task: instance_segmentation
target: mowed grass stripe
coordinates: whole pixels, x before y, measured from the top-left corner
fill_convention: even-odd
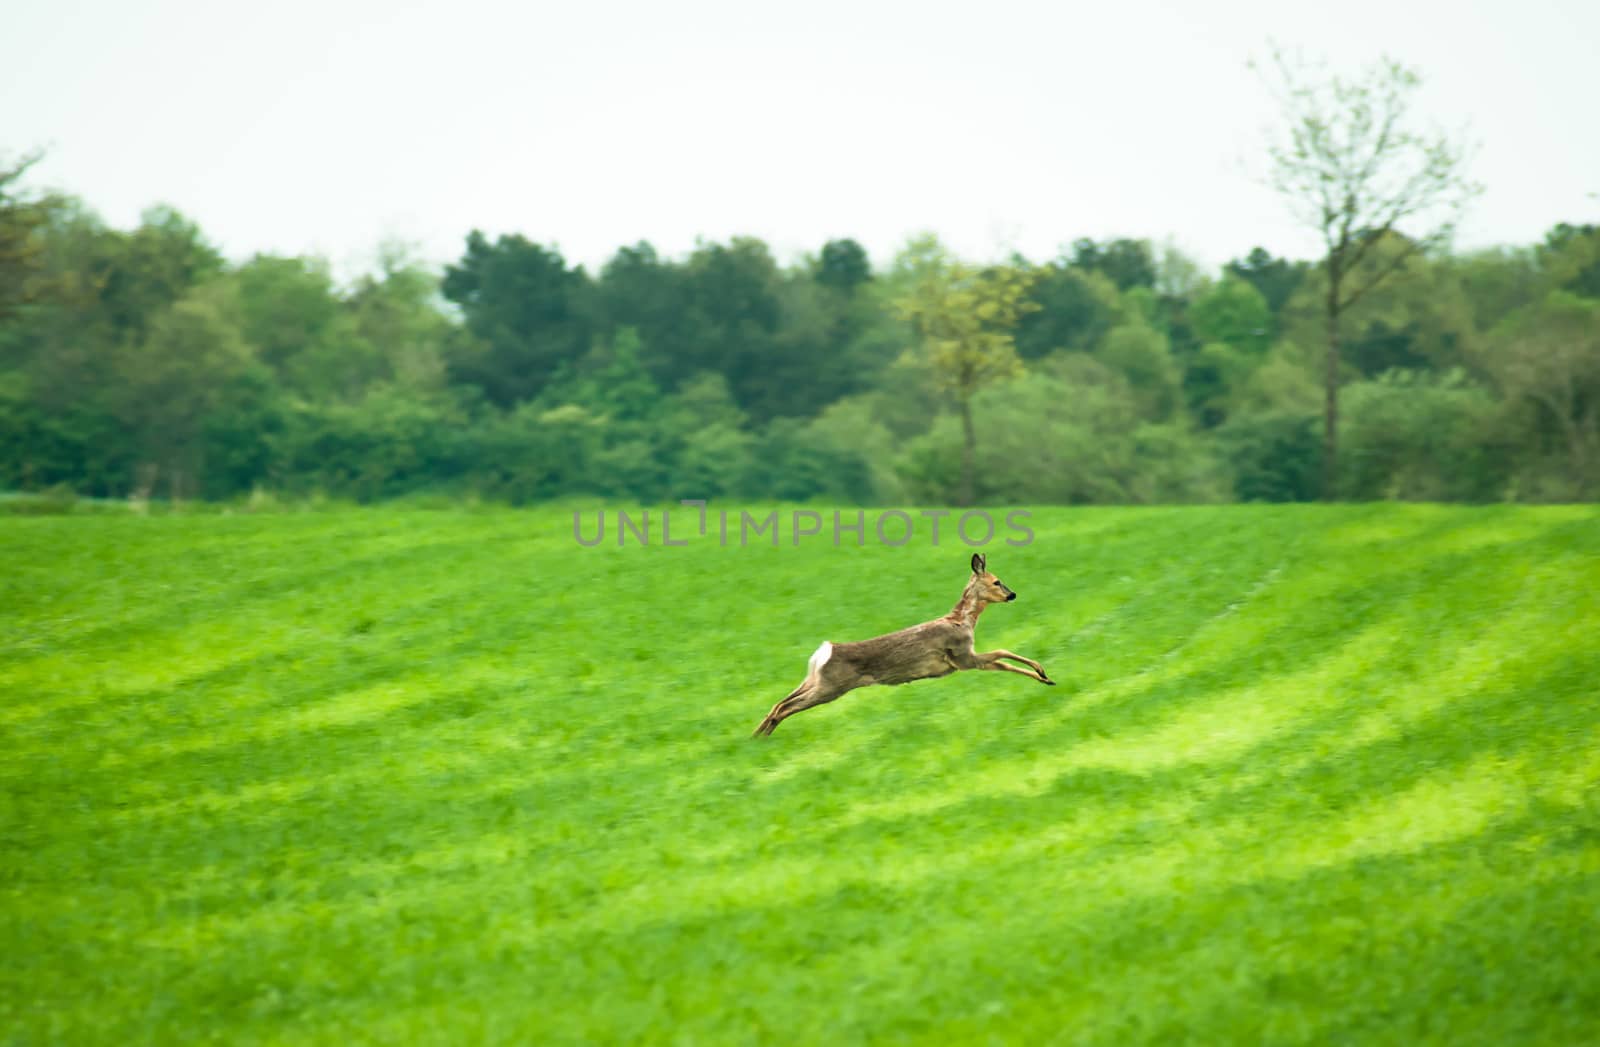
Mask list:
[[[2,659],[0,857],[0,1025],[29,1042],[575,1041],[1215,1041],[1578,1042],[1597,1032],[1600,956],[1587,929],[1600,909],[1600,714],[1592,697],[1600,669],[1600,514],[1593,510],[1380,506],[1035,511],[1033,545],[988,552],[1021,599],[984,616],[978,642],[1040,657],[1062,687],[981,673],[856,694],[791,720],[766,744],[744,739],[822,639],[857,639],[943,612],[963,583],[966,548],[779,547],[577,548],[566,510],[459,514],[375,510],[303,517],[31,520],[0,523],[0,544],[30,565],[0,623],[27,640]]]

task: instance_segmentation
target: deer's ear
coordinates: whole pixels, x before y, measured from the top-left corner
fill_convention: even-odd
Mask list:
[[[986,557],[982,554],[973,554],[971,562],[972,571],[975,573],[980,573],[984,571],[986,567]]]

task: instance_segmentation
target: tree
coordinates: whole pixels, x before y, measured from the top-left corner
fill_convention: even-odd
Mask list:
[[[865,253],[852,241],[831,241],[809,266],[781,270],[764,241],[740,236],[725,243],[702,242],[682,264],[662,259],[647,242],[620,249],[603,268],[596,289],[598,327],[610,335],[624,327],[635,327],[642,344],[641,361],[660,387],[669,391],[694,374],[713,372],[724,375],[740,407],[756,418],[813,415],[827,403],[862,386],[898,349],[886,353],[883,334],[872,325],[881,310]]]
[[[976,267],[954,259],[933,235],[915,239],[902,254],[901,264],[911,275],[909,290],[895,302],[900,312],[911,324],[942,387],[957,401],[963,436],[958,504],[972,505],[976,441],[971,404],[974,394],[991,382],[1016,374],[1021,368],[1013,333],[1022,314],[1036,307],[1027,297],[1038,273],[1015,266]]]
[[[1471,321],[1476,330],[1489,331],[1518,309],[1542,298],[1545,286],[1536,252],[1531,248],[1498,247],[1455,256],[1446,263],[1456,284],[1468,303]]]
[[[658,385],[669,388],[696,369],[691,359],[697,354],[699,341],[691,318],[685,268],[662,258],[650,243],[642,242],[620,248],[602,268],[595,289],[596,319],[602,335],[612,339],[621,328],[634,328],[642,343],[641,361]]]
[[[112,409],[139,451],[140,486],[146,494],[163,476],[173,500],[195,492],[203,479],[205,426],[209,416],[225,408],[253,364],[252,352],[242,336],[228,288],[219,282],[197,288],[150,319],[144,337],[137,343],[124,346],[115,361],[114,386],[108,393]]]
[[[1501,409],[1486,389],[1470,381],[1459,369],[1441,373],[1392,371],[1375,380],[1354,383],[1348,390],[1342,488],[1357,498],[1438,501],[1489,501],[1504,495],[1512,463],[1496,422]]]
[[[237,287],[238,314],[245,339],[288,387],[308,399],[321,402],[356,399],[385,374],[386,366],[378,347],[358,334],[354,317],[338,293],[325,261],[310,258],[257,255],[232,274]]]
[[[1109,241],[1101,244],[1089,238],[1082,238],[1073,242],[1070,264],[1076,268],[1105,275],[1121,292],[1133,287],[1153,287],[1157,278],[1157,266],[1149,241],[1123,238]]]
[[[9,370],[25,385],[29,402],[49,420],[44,443],[73,450],[70,482],[79,489],[107,494],[124,491],[136,460],[144,465],[148,479],[164,474],[177,493],[194,492],[204,428],[215,415],[212,410],[189,410],[190,386],[174,394],[172,409],[162,418],[162,399],[184,380],[210,381],[209,355],[214,342],[238,339],[236,327],[228,335],[211,302],[193,301],[176,315],[174,305],[214,282],[223,262],[194,224],[168,208],[151,208],[133,232],[108,229],[79,203],[63,197],[52,201],[47,222],[36,228],[38,278],[48,290],[8,323],[0,341],[0,369]],[[135,406],[135,397],[150,398],[149,407]],[[183,354],[193,350],[197,359],[187,362]]]
[[[1383,266],[1390,268],[1390,275],[1345,316],[1341,331],[1345,372],[1373,378],[1389,370],[1435,371],[1441,374],[1463,365],[1470,344],[1476,335],[1472,306],[1452,268],[1416,251],[1406,237],[1392,232],[1370,254],[1362,270]],[[1407,252],[1408,259],[1398,267],[1390,264],[1392,255]]]
[[[872,279],[870,261],[864,249],[853,239],[831,240],[823,246],[815,268],[815,278],[818,283],[834,289],[848,292]]]
[[[1269,141],[1270,185],[1287,199],[1296,217],[1321,236],[1326,284],[1323,309],[1326,345],[1324,408],[1323,498],[1336,497],[1341,320],[1346,311],[1416,253],[1444,242],[1479,187],[1463,176],[1469,146],[1457,134],[1416,128],[1411,106],[1421,80],[1416,72],[1387,57],[1365,68],[1354,78],[1328,74],[1323,68],[1274,52],[1270,67],[1261,70],[1280,107],[1282,123]],[[1407,235],[1407,249],[1390,253],[1380,265],[1364,266],[1375,247],[1400,231]]]
[[[460,306],[474,341],[450,361],[457,380],[479,386],[490,401],[505,407],[534,397],[562,365],[577,361],[589,348],[591,331],[590,282],[582,267],[569,268],[559,251],[530,242],[520,235],[500,236],[492,245],[480,230],[468,235],[466,252],[460,262],[447,267],[441,290],[444,297]]]
[[[1531,407],[1538,418],[1538,429],[1553,431],[1566,456],[1566,496],[1589,498],[1600,490],[1600,302],[1560,290],[1551,292],[1543,302],[1513,315],[1496,333],[1484,363],[1510,402]]]
[[[1190,304],[1186,316],[1200,347],[1189,356],[1182,380],[1191,405],[1203,425],[1214,428],[1225,419],[1238,392],[1254,368],[1264,360],[1271,343],[1274,323],[1266,299],[1251,282],[1230,274],[1209,288]]]
[[[1209,283],[1209,278],[1200,264],[1187,254],[1173,240],[1169,239],[1162,244],[1155,265],[1155,277],[1150,289],[1161,299],[1182,301],[1196,297]]]
[[[1230,261],[1224,267],[1227,274],[1240,278],[1251,284],[1264,298],[1273,316],[1278,314],[1302,280],[1309,263],[1275,257],[1261,247],[1254,247],[1244,259]]]
[[[1127,380],[1143,420],[1165,421],[1177,410],[1181,394],[1180,374],[1171,354],[1169,339],[1137,316],[1109,332],[1095,353],[1096,358]]]
[[[1202,342],[1220,342],[1258,357],[1264,355],[1272,340],[1272,314],[1266,298],[1249,282],[1236,278],[1225,278],[1210,288],[1190,305],[1189,319],[1196,335]]]
[[[1039,269],[1028,296],[1034,307],[1021,318],[1016,334],[1017,352],[1026,360],[1035,360],[1057,350],[1089,351],[1117,321],[1121,304],[1117,290],[1108,277],[1099,272],[1056,262]]]
[[[327,265],[318,260],[257,254],[237,269],[234,275],[238,293],[238,308],[243,333],[263,361],[279,371],[287,371],[295,358],[317,343],[328,339],[336,326],[341,310]]]
[[[0,321],[5,321],[39,294],[43,269],[43,243],[36,233],[50,219],[51,201],[17,191],[15,187],[25,173],[40,158],[34,154],[6,166],[0,166]]]
[[[377,273],[364,274],[357,281],[346,302],[357,336],[374,347],[385,363],[387,377],[399,385],[421,392],[437,390],[444,384],[443,350],[451,330],[451,322],[440,308],[439,277],[413,254],[411,247],[393,241],[380,247]]]
[[[727,244],[700,243],[685,265],[688,312],[685,320],[694,337],[682,346],[687,358],[679,363],[678,377],[711,370],[725,377],[739,407],[757,417],[804,413],[794,389],[815,363],[802,345],[780,346],[778,336],[783,323],[782,274],[767,245],[757,238],[733,237]]]
[[[99,291],[99,310],[106,315],[119,337],[126,339],[143,339],[150,323],[194,289],[223,273],[226,264],[219,250],[207,242],[197,224],[171,207],[160,205],[144,210],[139,227],[130,234],[117,233],[103,245],[110,250],[93,268]]]
[[[1219,431],[1220,449],[1233,474],[1235,498],[1244,502],[1301,502],[1315,500],[1317,487],[1321,446],[1316,431],[1316,415],[1292,411],[1270,410],[1233,417]]]
[[[1558,286],[1589,298],[1600,298],[1600,227],[1590,224],[1575,226],[1568,223],[1560,223],[1549,231],[1538,254]]]
[[[769,397],[772,406],[764,410],[757,404],[751,404],[752,412],[769,415],[813,416],[831,403],[864,387],[892,357],[883,360],[874,341],[861,337],[866,331],[869,314],[862,306],[871,306],[867,295],[859,291],[831,288],[799,270],[785,274],[779,286],[780,320],[773,338],[768,381],[783,391],[781,398]]]
[[[645,420],[659,405],[663,394],[642,363],[643,348],[638,333],[633,327],[619,327],[610,339],[600,341],[585,358],[583,369],[568,381],[547,388],[540,400],[552,407],[573,402],[617,427],[623,427]]]

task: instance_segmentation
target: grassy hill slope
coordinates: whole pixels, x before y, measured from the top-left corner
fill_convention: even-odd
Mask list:
[[[990,565],[1021,597],[985,613],[977,639],[1041,659],[1060,687],[989,672],[859,692],[791,719],[761,743],[746,735],[799,678],[819,641],[861,639],[945,612],[965,583],[968,548],[851,546],[579,548],[563,513],[345,512],[306,516],[0,519],[0,1036],[14,1042],[965,1042],[1591,1042],[1600,1037],[1600,510],[1380,506],[1036,511],[1030,547],[989,546]]]

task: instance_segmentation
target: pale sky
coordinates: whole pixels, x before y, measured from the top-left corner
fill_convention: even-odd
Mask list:
[[[457,259],[467,231],[519,232],[595,269],[619,246],[647,238],[667,255],[684,255],[699,237],[760,236],[786,261],[840,236],[858,238],[881,264],[914,232],[931,229],[973,259],[1013,248],[1042,261],[1079,236],[1167,239],[1211,267],[1259,245],[1306,257],[1316,249],[1260,178],[1262,131],[1273,115],[1270,99],[1245,62],[1275,40],[1352,68],[1386,51],[1423,73],[1426,115],[1450,126],[1468,125],[1483,146],[1470,172],[1487,187],[1461,230],[1459,247],[1530,243],[1557,221],[1600,222],[1600,4],[1593,0],[1216,2],[759,3],[755,0],[643,2],[328,0],[235,4],[221,0],[0,0],[0,153],[48,150],[32,181],[80,195],[112,225],[133,226],[143,208],[162,201],[188,214],[233,259],[261,252],[324,254],[343,272],[365,267],[385,238],[412,241],[431,262]]]

